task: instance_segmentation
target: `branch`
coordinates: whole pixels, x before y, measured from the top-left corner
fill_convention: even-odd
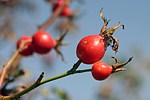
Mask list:
[[[68,73],[73,74],[74,74],[77,69],[82,62],[81,60],[78,60],[77,63],[74,64],[72,68],[68,71]]]
[[[23,41],[25,40],[21,41],[21,43],[20,47],[16,50],[10,59],[3,67],[0,78],[0,90],[3,84],[3,82],[5,78],[7,75],[6,76],[8,68],[12,65],[17,57],[19,57],[20,54],[18,53],[20,52],[26,48],[25,46],[26,44],[27,43],[31,41]]]
[[[31,85],[31,86],[20,92],[12,95],[10,96],[0,96],[0,100],[11,100],[16,99],[31,91],[35,89],[36,88],[41,85],[55,80],[60,79],[67,76],[80,73],[89,72],[92,70],[90,69],[86,69],[82,70],[76,70],[73,74],[68,72],[69,71],[66,72],[52,77],[44,80],[42,81],[40,80],[42,80],[44,73],[42,73],[35,83]],[[38,80],[39,80],[41,81],[39,82]],[[38,85],[37,84],[38,81]]]
[[[9,67],[17,57],[19,55],[19,51],[17,50],[12,56],[11,58],[3,67],[0,78],[0,88],[1,88],[6,75],[7,71],[7,70]]]
[[[61,12],[65,6],[69,4],[70,2],[70,0],[65,0],[64,3],[65,4],[63,4],[59,7],[55,10],[57,11],[54,11],[54,12],[50,18],[42,25],[41,26],[39,29],[39,31],[41,31],[45,30],[54,22]]]

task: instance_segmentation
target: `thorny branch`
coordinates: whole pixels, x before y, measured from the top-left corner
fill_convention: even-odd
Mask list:
[[[91,70],[92,69],[78,70],[76,69],[80,66],[81,62],[78,61],[77,63],[73,65],[73,68],[75,68],[75,70],[70,70],[66,72],[52,77],[44,80],[42,82],[42,80],[44,76],[44,72],[43,71],[37,80],[36,80],[34,84],[33,84],[27,88],[26,88],[23,90],[15,94],[8,96],[1,96],[0,94],[0,100],[9,100],[16,99],[29,92],[41,85],[47,83],[51,81],[55,81],[54,80],[62,78],[73,74],[81,73],[86,72],[90,72]],[[72,71],[74,72],[71,72]]]
[[[70,75],[81,73],[87,72],[91,72],[91,69],[78,70],[76,69],[80,66],[81,62],[79,59],[73,66],[71,69],[66,72],[63,73],[49,78],[44,80],[42,80],[44,76],[44,72],[42,72],[38,79],[35,81],[35,83],[21,91],[15,94],[8,96],[0,96],[0,100],[10,100],[19,98],[23,95],[33,90],[39,86],[46,83],[62,78]],[[115,72],[126,70],[123,68],[121,68],[131,61],[133,57],[130,57],[128,61],[122,64],[119,64],[118,59],[114,57],[111,57],[115,60],[115,64],[112,65],[113,69],[112,73],[116,73]]]

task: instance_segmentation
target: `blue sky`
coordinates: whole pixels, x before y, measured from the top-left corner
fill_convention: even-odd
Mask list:
[[[149,52],[150,46],[148,45],[150,42],[149,36],[150,24],[150,5],[149,7],[150,2],[149,0],[145,0],[143,1],[139,0],[133,1],[135,0],[83,0],[85,1],[83,5],[82,4],[80,9],[83,14],[82,18],[78,20],[79,29],[76,33],[67,37],[66,36],[66,41],[68,41],[70,45],[65,48],[62,47],[63,54],[64,54],[67,61],[67,63],[62,62],[60,58],[61,57],[56,58],[56,59],[53,64],[53,68],[54,72],[52,71],[48,71],[46,70],[46,77],[47,77],[61,73],[67,70],[77,61],[76,52],[76,46],[80,39],[87,35],[94,34],[98,34],[100,30],[103,23],[102,19],[99,16],[99,12],[102,7],[103,9],[103,15],[106,17],[111,19],[111,20],[108,26],[109,27],[113,26],[120,22],[125,25],[125,29],[123,31],[120,27],[115,33],[115,37],[117,37],[120,41],[119,54],[118,52],[117,56],[122,55],[126,55],[128,58],[131,54],[132,56],[131,48],[134,47],[140,48],[144,54],[144,56],[148,57],[150,56]],[[64,78],[45,85],[42,87],[47,87],[56,86],[61,87],[67,91],[71,96],[74,100],[92,100],[92,98],[95,98],[95,93],[97,90],[97,88],[102,82],[96,81],[93,79],[90,73],[86,73],[79,75],[75,75]],[[14,21],[18,25],[19,29],[16,29],[16,33],[22,33],[33,34],[33,32],[36,31],[35,23],[41,23],[48,18],[49,14],[49,6],[40,0],[33,0],[33,2],[37,1],[37,7],[40,6],[40,8],[38,8],[39,12],[33,12],[35,13],[34,17],[36,17],[34,20],[29,18],[32,15],[26,15],[26,13],[17,17]],[[32,57],[22,59],[23,67],[28,66],[27,69],[44,66],[42,64],[37,61],[41,58],[38,58],[39,55],[35,55]],[[45,71],[45,69],[41,68],[38,72],[34,72],[30,74],[36,77],[39,73],[40,75],[40,71]],[[82,64],[80,68],[89,68],[92,66],[90,65],[86,65]],[[111,50],[108,50],[107,53],[109,54],[116,55]],[[53,28],[46,30],[52,33],[53,34],[54,33]],[[13,16],[17,16],[18,12],[14,11]],[[22,11],[21,11],[18,13],[22,13]],[[13,44],[10,48],[14,46]],[[30,64],[33,63],[33,65]],[[18,34],[21,35],[23,34]],[[24,63],[27,62],[29,63]]]
[[[96,1],[89,0],[85,0],[85,4],[81,6],[81,10],[84,14],[84,15],[79,21],[79,30],[76,35],[69,37],[75,37],[68,40],[66,39],[66,40],[70,42],[69,46],[65,48],[62,48],[64,54],[69,54],[64,56],[67,60],[67,64],[62,63],[61,61],[57,64],[53,64],[55,65],[57,70],[56,73],[59,73],[64,71],[68,69],[77,59],[75,52],[77,43],[78,43],[80,39],[87,35],[100,33],[99,32],[103,23],[102,19],[99,16],[99,12],[102,7],[103,9],[103,15],[106,17],[111,19],[111,20],[108,26],[112,26],[116,25],[119,21],[126,26],[124,30],[120,29],[116,30],[115,35],[120,41],[119,54],[118,52],[117,56],[124,55],[127,57],[131,56],[133,52],[132,52],[131,48],[136,47],[141,49],[145,56],[149,57],[149,52],[150,46],[146,44],[150,43],[149,34],[150,24],[149,26],[150,20],[150,11],[149,13],[150,5],[149,7],[150,1],[148,0],[143,1],[139,0],[134,1],[132,0],[94,0]],[[73,100],[92,100],[92,98],[95,98],[95,92],[97,91],[97,87],[103,83],[101,82],[96,81],[92,78],[90,73],[84,73],[86,74],[77,75],[68,77],[57,81],[52,83],[51,85],[55,85],[60,87],[64,87],[69,93],[73,98]],[[91,67],[90,65],[86,65],[82,64],[80,68],[87,68]],[[111,50],[108,50],[107,53],[110,54],[115,55]],[[61,70],[60,67],[64,67]],[[104,58],[108,58],[110,57],[106,57]],[[106,81],[103,82],[107,82],[107,79]]]

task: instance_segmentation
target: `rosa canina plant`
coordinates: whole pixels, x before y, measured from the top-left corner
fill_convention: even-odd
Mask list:
[[[61,74],[45,79],[43,79],[44,75],[43,71],[41,74],[34,83],[27,87],[24,87],[21,91],[16,89],[16,91],[10,90],[9,91],[10,93],[6,94],[8,91],[6,88],[7,85],[12,82],[16,80],[19,76],[24,75],[24,72],[20,69],[17,70],[18,74],[16,75],[6,72],[12,68],[11,66],[12,64],[19,55],[26,56],[30,55],[34,52],[41,54],[44,54],[50,52],[50,51],[53,47],[59,55],[60,54],[63,59],[62,53],[58,47],[62,45],[64,45],[64,43],[62,43],[63,38],[67,35],[67,31],[62,34],[55,41],[50,34],[45,31],[52,22],[48,20],[48,22],[44,23],[39,29],[33,36],[32,38],[29,36],[25,36],[19,39],[17,45],[17,49],[16,51],[9,61],[5,64],[1,73],[0,80],[0,87],[1,91],[0,100],[14,100],[19,98],[25,94],[44,84],[70,75],[82,73],[87,72],[91,72],[91,74],[95,80],[97,80],[101,81],[106,79],[113,73],[126,70],[122,67],[129,63],[132,59],[132,57],[129,58],[127,62],[123,63],[120,64],[117,58],[113,57],[111,57],[115,60],[115,64],[109,65],[105,62],[100,61],[104,56],[108,47],[111,46],[113,51],[118,52],[119,43],[118,39],[113,36],[113,34],[117,28],[121,27],[122,26],[124,30],[124,25],[123,25],[119,23],[113,27],[107,28],[107,26],[110,20],[107,20],[103,15],[101,9],[100,14],[100,16],[104,22],[104,23],[99,33],[94,35],[92,34],[88,36],[83,37],[83,39],[81,39],[77,45],[76,52],[76,54],[79,59],[69,70]],[[78,67],[82,64],[81,63],[88,64],[86,65],[92,64],[90,69],[80,69],[79,71]],[[61,14],[61,11],[57,12],[57,9],[56,11],[57,13],[53,12],[58,16],[60,12]],[[65,0],[64,6],[68,4],[67,1],[69,0]],[[12,77],[10,79],[9,75],[10,76]],[[54,20],[52,16],[53,22]],[[14,67],[15,71],[16,71],[17,67],[16,70]]]

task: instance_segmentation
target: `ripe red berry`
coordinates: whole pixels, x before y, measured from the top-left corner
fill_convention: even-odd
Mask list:
[[[93,76],[95,80],[103,80],[109,77],[112,71],[112,67],[107,65],[106,63],[102,62],[98,62],[94,63],[94,65],[92,66],[92,70],[91,73],[92,71],[92,76]]]
[[[40,54],[45,54],[49,52],[54,46],[55,48],[56,42],[51,36],[49,33],[43,31],[39,31],[37,32],[33,35],[33,45],[34,51]]]
[[[28,36],[24,36],[20,38],[17,43],[17,49],[19,49],[23,42],[25,43],[24,48],[23,46],[24,49],[19,53],[24,56],[28,56],[33,54],[32,41],[32,37]],[[27,42],[27,43],[26,44],[26,42]]]
[[[77,46],[76,52],[77,56],[83,63],[88,64],[92,64],[102,59],[104,55],[105,51],[105,47],[103,39],[101,35],[89,35],[91,36],[87,36],[80,40],[80,41]]]

